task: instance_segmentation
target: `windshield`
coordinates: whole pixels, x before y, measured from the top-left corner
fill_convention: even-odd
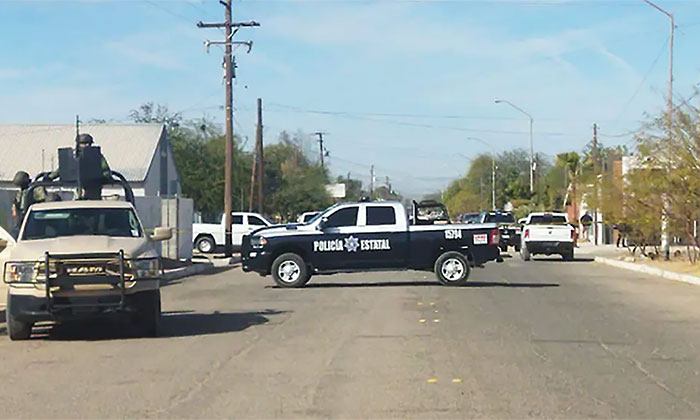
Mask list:
[[[501,213],[503,214],[487,214],[484,220],[484,223],[515,223],[514,215],[506,213]]]
[[[304,223],[305,224],[311,224],[318,220],[319,219],[325,214],[332,209],[338,206],[341,203],[338,203],[334,204],[322,211],[317,214],[312,218]]]
[[[554,215],[533,215],[530,219],[530,224],[536,224],[559,225],[563,225],[567,224],[566,216]]]
[[[77,208],[72,209],[38,210],[29,213],[22,236],[23,240],[30,240],[72,236],[82,235],[95,236],[127,237],[142,237],[142,228],[132,209],[126,208]]]
[[[312,213],[310,213],[303,215],[303,223],[307,223],[313,219],[318,213],[314,212]]]

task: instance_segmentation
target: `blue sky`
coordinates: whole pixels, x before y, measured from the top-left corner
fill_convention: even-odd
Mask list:
[[[242,30],[236,39],[255,41],[252,53],[237,52],[236,129],[252,141],[256,97],[264,98],[266,143],[275,141],[282,130],[307,132],[325,131],[332,172],[368,180],[372,163],[382,183],[387,175],[396,189],[413,196],[437,190],[467,169],[471,157],[490,149],[466,137],[479,137],[497,151],[527,146],[527,121],[512,108],[492,102],[497,97],[507,99],[530,112],[535,120],[535,150],[549,155],[568,150],[581,150],[590,139],[593,121],[600,125],[601,141],[607,145],[630,142],[630,137],[618,135],[637,129],[646,114],[662,111],[666,89],[668,19],[641,0],[618,1],[565,0],[533,1],[450,1],[236,0],[233,7],[236,20],[258,20],[262,27]],[[222,39],[220,31],[197,29],[196,21],[221,21],[224,8],[215,0],[34,1],[0,1],[0,123],[70,123],[78,112],[83,119],[100,118],[118,122],[127,120],[128,111],[147,101],[162,103],[192,119],[206,114],[221,122],[223,97],[221,50],[214,46],[207,55],[202,41]],[[658,0],[659,5],[675,13],[677,23],[674,76],[676,96],[688,98],[700,79],[700,8],[698,2]],[[316,146],[309,135],[308,149]]]

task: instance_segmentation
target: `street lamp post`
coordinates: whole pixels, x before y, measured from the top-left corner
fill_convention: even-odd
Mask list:
[[[475,141],[485,145],[491,149],[490,156],[491,154],[491,167],[492,165],[491,171],[492,189],[491,193],[492,203],[492,210],[496,210],[496,201],[495,194],[496,196],[495,176],[496,172],[495,157],[495,152],[492,145],[482,139],[474,137],[466,137],[467,140]]]
[[[534,121],[531,115],[527,112],[521,108],[507,100],[500,99],[496,99],[495,102],[497,104],[504,103],[512,107],[528,117],[529,121],[529,136],[530,160],[529,164],[530,182],[530,193],[532,194],[534,191],[534,159],[533,136],[533,125]]]
[[[649,0],[642,0],[646,3],[665,15],[670,19],[669,52],[668,75],[667,121],[668,137],[670,142],[672,134],[672,122],[673,102],[672,98],[673,90],[673,53],[674,41],[675,23],[673,13],[665,10]],[[665,260],[670,259],[670,237],[668,229],[668,199],[664,196],[663,200],[664,210],[662,215],[661,228],[661,245]]]

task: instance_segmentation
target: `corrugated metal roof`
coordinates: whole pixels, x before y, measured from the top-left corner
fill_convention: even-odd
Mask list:
[[[49,171],[58,167],[57,149],[63,147],[73,147],[75,143],[75,125],[6,125],[0,124],[0,181],[11,181],[17,171],[24,170],[33,176],[42,171]],[[83,124],[79,132],[91,134],[113,170],[120,172],[130,182],[141,182],[145,179],[164,127],[159,124]]]

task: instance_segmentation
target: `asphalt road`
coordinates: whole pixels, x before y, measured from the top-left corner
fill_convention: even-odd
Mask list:
[[[524,264],[518,257],[474,271],[472,287],[452,288],[437,286],[432,273],[402,272],[342,275],[314,278],[305,290],[274,289],[272,281],[237,269],[185,279],[163,289],[164,337],[155,339],[129,339],[115,324],[105,323],[51,326],[28,342],[9,342],[5,336],[0,339],[1,416],[7,418],[226,417],[253,418],[292,417],[453,418],[596,417],[653,418],[700,417],[700,287],[648,277],[589,262],[534,261]]]

